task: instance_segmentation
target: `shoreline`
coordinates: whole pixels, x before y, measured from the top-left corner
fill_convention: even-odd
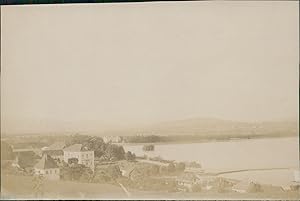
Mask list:
[[[299,138],[299,135],[296,135],[292,136],[265,136],[261,137],[243,138],[234,138],[218,140],[216,139],[198,140],[188,141],[178,141],[160,142],[146,142],[138,143],[140,142],[132,143],[111,143],[114,144],[125,146],[135,146],[152,144],[155,145],[160,145],[179,144],[191,144],[204,143],[208,143],[217,142],[215,143],[222,142],[228,142],[239,141],[252,140],[265,139],[284,138]]]

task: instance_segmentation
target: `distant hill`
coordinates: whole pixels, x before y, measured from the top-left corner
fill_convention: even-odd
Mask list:
[[[260,136],[264,137],[273,136],[277,137],[294,136],[298,135],[298,121],[276,121],[254,122],[243,122],[210,118],[193,118],[174,121],[168,121],[150,125],[130,127],[107,125],[98,124],[98,127],[94,126],[95,127],[89,126],[93,123],[85,123],[85,131],[76,130],[72,131],[63,131],[55,133],[54,132],[48,133],[44,132],[36,133],[19,133],[19,135],[29,136],[34,135],[38,136],[42,134],[44,135],[56,136],[72,134],[76,133],[89,135],[104,136],[114,135],[123,136],[149,135],[168,136],[185,136],[190,135],[201,136],[204,138],[208,137],[210,138],[215,136],[222,137],[231,137]],[[3,133],[2,140],[6,137]],[[23,142],[26,139],[20,138]],[[10,137],[14,135],[6,135]]]
[[[256,122],[254,123],[225,120],[210,118],[192,118],[194,119],[189,119],[174,121],[164,122],[148,126],[140,127],[117,131],[111,132],[107,132],[116,135],[170,135],[192,135],[207,136],[211,136],[215,135],[220,136],[224,135],[225,136],[254,136],[258,135],[269,136],[294,136],[298,135],[298,124],[296,121]]]

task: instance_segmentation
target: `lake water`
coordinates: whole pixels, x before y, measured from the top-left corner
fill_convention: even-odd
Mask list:
[[[155,151],[149,152],[144,152],[142,149],[143,145],[123,145],[126,151],[130,151],[139,156],[148,155],[149,157],[160,156],[164,159],[180,161],[195,161],[200,163],[204,169],[215,169],[228,170],[260,168],[299,168],[299,137],[290,137],[288,138],[275,138],[259,139],[239,140],[235,140],[219,142],[194,143],[184,144],[161,144],[155,145]],[[278,178],[282,178],[277,183],[281,182],[286,183],[293,179],[293,170],[274,170],[270,171],[263,171],[259,173],[252,172],[249,177],[249,173],[239,173],[229,174],[233,177],[236,176],[244,179],[244,177],[253,178],[257,175],[262,174],[266,175],[270,174],[268,178],[273,178],[276,174]],[[265,182],[270,183],[276,183],[276,182],[269,179],[264,179]],[[260,179],[256,178],[254,179],[258,180]]]

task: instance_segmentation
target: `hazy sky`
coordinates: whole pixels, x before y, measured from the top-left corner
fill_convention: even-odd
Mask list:
[[[296,119],[298,114],[298,93],[299,41],[298,2],[198,2],[114,4],[30,6],[4,6],[1,10],[2,19],[1,28],[2,33],[1,112],[1,132],[40,132],[78,130],[100,130],[111,125],[129,125],[198,117],[213,117],[232,120],[249,121]]]

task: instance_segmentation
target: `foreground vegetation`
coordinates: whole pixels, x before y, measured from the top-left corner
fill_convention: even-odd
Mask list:
[[[39,160],[40,156],[34,152],[30,152],[18,155],[18,159],[19,166],[14,166],[15,155],[12,146],[17,147],[21,145],[18,142],[11,139],[6,141],[1,141],[1,163],[2,183],[1,187],[4,188],[5,195],[13,195],[26,198],[26,196],[43,197],[47,196],[53,198],[56,196],[61,197],[70,197],[72,192],[80,192],[80,196],[90,196],[90,198],[102,198],[105,194],[113,196],[118,195],[122,196],[143,197],[142,195],[148,195],[151,197],[158,195],[168,198],[175,194],[179,196],[184,195],[189,198],[203,196],[220,198],[224,195],[233,198],[262,198],[268,196],[271,198],[283,198],[293,199],[297,198],[299,191],[277,191],[273,189],[269,192],[263,190],[263,186],[257,185],[251,191],[241,194],[233,191],[231,187],[238,182],[219,177],[213,177],[205,184],[196,183],[192,181],[189,186],[179,184],[185,180],[186,173],[185,170],[190,168],[200,170],[202,165],[194,162],[185,163],[166,160],[159,157],[150,158],[136,157],[132,152],[125,152],[122,146],[104,142],[102,138],[98,137],[82,135],[72,135],[60,137],[65,141],[67,146],[80,143],[88,150],[94,151],[95,155],[95,167],[94,171],[84,165],[73,162],[66,163],[66,162],[57,160],[60,170],[60,181],[50,181],[37,178],[33,173],[33,165]],[[35,137],[25,139],[22,146],[25,142],[27,147],[34,147],[48,146],[54,142],[53,137],[44,138],[40,145]],[[104,188],[105,192],[97,190],[99,188]],[[131,192],[130,196],[127,192]],[[106,191],[106,188],[111,190]]]

